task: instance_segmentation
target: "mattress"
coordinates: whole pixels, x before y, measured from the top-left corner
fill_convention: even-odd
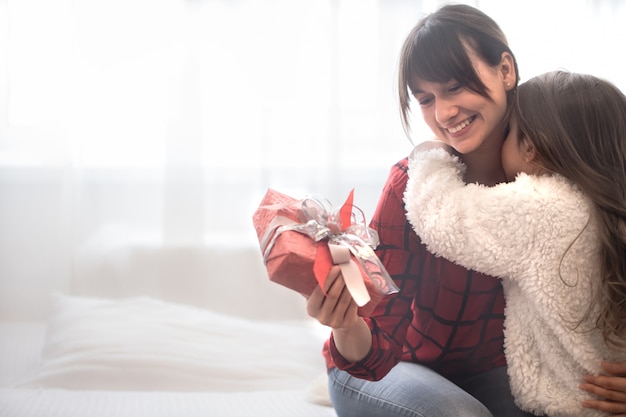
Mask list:
[[[226,417],[260,416],[337,417],[328,402],[320,343],[326,335],[308,322],[257,322],[222,315],[184,305],[176,305],[142,297],[124,300],[104,300],[59,296],[49,320],[45,322],[0,322],[0,417],[114,417],[205,416]]]

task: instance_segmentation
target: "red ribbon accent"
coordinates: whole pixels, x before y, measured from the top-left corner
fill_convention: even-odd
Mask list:
[[[352,225],[353,198],[354,189],[352,189],[342,207],[341,207],[339,212],[341,221],[341,230],[342,232],[350,226]]]
[[[325,242],[320,242],[314,262],[313,268],[315,277],[325,295],[327,291],[325,283],[329,270],[334,264],[329,248]],[[349,194],[346,200],[339,211],[339,215],[341,223],[341,230],[342,232],[352,224],[353,201],[354,189],[352,189]]]

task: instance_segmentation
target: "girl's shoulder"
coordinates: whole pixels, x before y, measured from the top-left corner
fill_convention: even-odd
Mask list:
[[[519,173],[514,181],[499,185],[501,187],[513,189],[519,192],[523,191],[537,195],[544,195],[549,198],[584,200],[585,198],[583,194],[577,185],[568,179],[558,174],[532,175],[524,173]]]

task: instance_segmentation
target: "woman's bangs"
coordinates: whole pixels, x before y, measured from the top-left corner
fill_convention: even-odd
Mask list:
[[[416,75],[425,81],[431,82],[444,83],[454,80],[465,84],[468,78],[467,71],[473,72],[473,66],[466,67],[468,60],[466,55],[466,51],[456,33],[452,31],[435,30],[434,28],[429,28],[432,30],[424,30],[415,43],[409,70],[412,75]]]

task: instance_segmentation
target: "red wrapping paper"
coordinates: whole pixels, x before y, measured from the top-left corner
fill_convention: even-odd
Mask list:
[[[308,235],[295,231],[283,231],[276,239],[272,248],[265,260],[266,269],[270,280],[300,293],[305,296],[309,296],[318,284],[325,290],[324,283],[325,277],[333,264],[326,240],[316,242]],[[274,219],[281,216],[299,224],[303,222],[299,214],[301,207],[301,201],[269,188],[253,217],[253,223],[260,243]],[[362,316],[369,316],[384,296],[371,281],[365,272],[359,264],[360,271],[371,300],[363,306],[359,307],[358,314]],[[314,268],[319,268],[320,282],[316,277]]]

